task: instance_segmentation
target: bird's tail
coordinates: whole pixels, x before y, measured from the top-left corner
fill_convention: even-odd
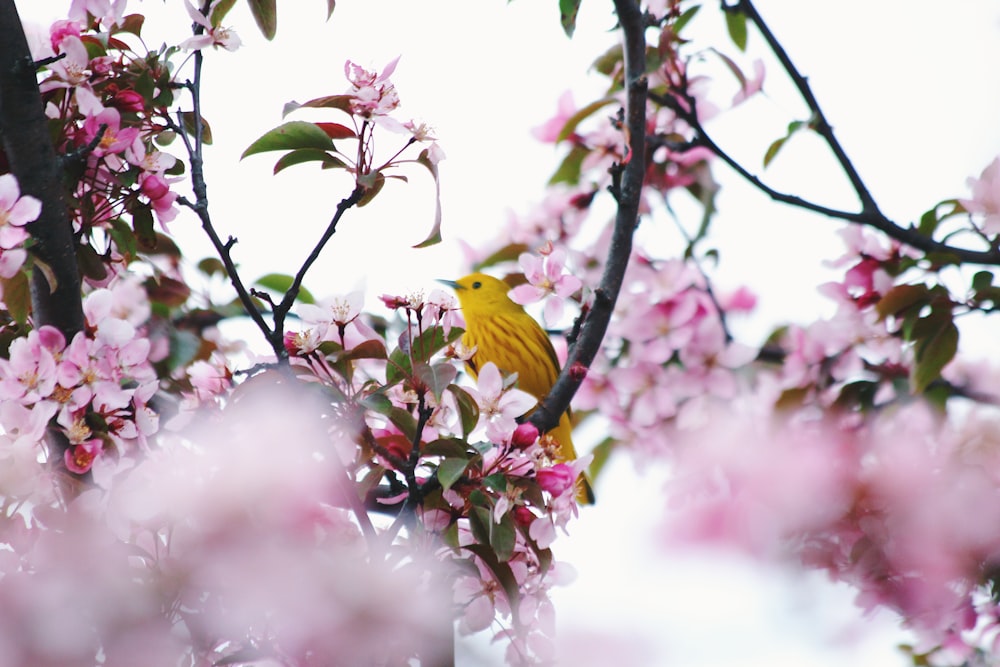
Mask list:
[[[569,413],[565,412],[561,417],[557,426],[548,433],[559,444],[558,456],[559,460],[575,460],[577,456],[572,440],[572,425]],[[590,481],[586,472],[582,472],[576,481],[576,495],[578,504],[595,504],[595,495]]]

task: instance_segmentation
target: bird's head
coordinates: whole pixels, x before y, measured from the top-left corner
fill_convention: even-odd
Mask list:
[[[438,281],[453,288],[460,303],[461,308],[466,317],[478,314],[493,314],[508,311],[519,311],[523,308],[509,298],[508,293],[511,289],[509,285],[503,281],[492,276],[482,273],[473,273],[456,281],[444,280]]]

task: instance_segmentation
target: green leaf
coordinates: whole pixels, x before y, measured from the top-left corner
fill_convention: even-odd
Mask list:
[[[437,478],[443,490],[448,490],[455,482],[459,480],[469,464],[469,460],[460,458],[445,458],[439,465],[437,471]]]
[[[111,228],[109,232],[117,250],[124,258],[127,263],[132,261],[135,258],[138,251],[138,245],[135,233],[131,227],[120,218],[116,218],[111,221]]]
[[[467,438],[478,423],[479,417],[479,408],[477,403],[470,393],[461,387],[453,384],[447,388],[455,398],[459,413],[463,437]]]
[[[512,616],[512,623],[516,631],[520,626],[519,608],[520,594],[518,583],[510,567],[507,563],[499,561],[496,554],[490,547],[480,543],[463,546],[462,547],[478,556],[491,572],[496,580],[504,590]]]
[[[414,369],[414,374],[417,379],[428,388],[438,401],[440,401],[443,393],[446,389],[456,377],[458,372],[456,367],[451,362],[443,362],[434,364],[422,363],[417,365]]]
[[[186,283],[164,275],[160,275],[155,277],[151,277],[146,280],[145,287],[150,300],[155,303],[163,304],[169,308],[176,308],[186,303],[191,294],[191,288]]]
[[[993,272],[984,270],[978,272],[973,276],[971,284],[973,290],[977,292],[985,290],[992,286],[993,278]]]
[[[0,278],[0,284],[2,288],[3,300],[11,317],[22,326],[26,324],[31,305],[31,300],[29,280],[25,271],[19,271],[7,279]]]
[[[195,333],[186,330],[170,329],[169,334],[169,353],[166,361],[168,370],[173,371],[186,366],[192,362],[196,357],[201,345],[201,340]]]
[[[263,36],[268,40],[272,40],[276,33],[277,22],[276,11],[276,0],[249,0],[251,12]]]
[[[294,104],[294,108],[334,108],[350,113],[351,109],[351,103],[355,96],[344,94],[337,94],[315,98],[302,104],[292,103],[286,106],[287,113],[294,109],[289,108]]]
[[[434,219],[431,230],[427,237],[422,241],[413,247],[417,248],[421,248],[436,244],[442,240],[440,230],[441,230],[442,212],[439,174],[436,162],[430,158],[429,149],[424,149],[419,155],[417,159],[417,163],[422,165],[431,173],[435,187],[435,210]]]
[[[214,28],[218,28],[222,23],[225,17],[232,8],[236,4],[236,0],[218,0],[212,8],[209,18],[211,24]]]
[[[915,307],[919,308],[929,303],[931,296],[930,289],[924,284],[903,284],[892,287],[875,305],[876,311],[882,319],[891,316],[896,316]]]
[[[810,128],[810,124],[806,121],[793,121],[788,124],[785,136],[779,138],[772,142],[765,153],[762,166],[767,167],[786,143],[793,135],[801,130]]]
[[[182,123],[185,133],[196,139],[196,131],[195,116],[193,112],[187,111],[180,112]],[[200,119],[201,139],[202,143],[206,145],[211,145],[213,140],[211,128],[208,122],[203,117]]]
[[[410,412],[397,406],[391,406],[387,411],[383,413],[392,423],[398,427],[403,435],[411,442],[415,440],[417,423],[416,420]]]
[[[576,129],[581,122],[595,113],[602,108],[614,103],[619,103],[618,97],[608,96],[595,101],[578,110],[569,117],[557,136],[556,143],[561,142],[568,138]]]
[[[439,456],[443,458],[462,458],[467,459],[475,454],[470,453],[467,444],[464,440],[457,438],[441,438],[423,445],[422,453],[427,456]]]
[[[730,37],[734,44],[742,51],[746,51],[748,34],[747,31],[747,17],[743,12],[736,9],[728,9],[724,12],[725,16],[727,29]]]
[[[76,254],[79,267],[83,275],[96,281],[102,281],[107,275],[107,268],[102,258],[92,246],[84,244],[80,244],[76,246]]]
[[[384,344],[379,340],[375,339],[371,339],[362,342],[347,350],[340,352],[336,357],[338,361],[343,360],[378,359],[387,359],[387,354]]]
[[[560,164],[556,171],[549,180],[548,185],[555,185],[563,183],[574,185],[579,183],[583,161],[590,153],[588,149],[578,145],[574,145]]]
[[[291,288],[294,278],[288,274],[271,273],[257,279],[253,284],[285,295]],[[296,300],[306,304],[314,304],[315,300],[311,293],[304,287],[300,285]]]
[[[610,455],[617,445],[618,441],[613,438],[607,438],[593,448],[592,453],[593,459],[588,469],[592,480],[596,480],[599,476],[610,459]]]
[[[939,378],[942,370],[954,357],[957,351],[959,336],[959,332],[949,312],[946,320],[930,334],[918,342],[915,355],[915,362],[911,372],[911,387],[916,394],[924,391],[930,383]]]
[[[158,242],[158,238],[155,232],[153,214],[149,207],[145,206],[136,206],[132,212],[132,228],[139,248],[146,252],[153,250],[157,247]]]
[[[273,171],[274,175],[291,166],[308,162],[315,161],[322,162],[321,167],[325,169],[330,168],[344,168],[348,165],[339,158],[323,150],[312,148],[303,148],[291,151],[280,158],[275,164]]]
[[[117,32],[127,32],[133,34],[138,37],[141,36],[141,30],[145,20],[145,16],[141,14],[131,14],[124,17],[124,19],[121,24],[119,24]]]
[[[400,346],[391,353],[389,359],[386,384],[390,386],[403,379],[412,375],[413,371],[412,363],[420,363],[428,361],[432,356],[457,339],[464,333],[462,329],[453,327],[446,337],[442,327],[434,326],[417,336],[413,341],[401,340]]]
[[[672,27],[674,34],[678,35],[692,18],[693,18],[700,8],[700,5],[695,5],[690,7],[686,10],[673,22]]]
[[[378,194],[384,186],[386,178],[381,172],[375,172],[367,174],[358,177],[358,183],[365,187],[365,191],[358,202],[358,207],[363,207],[370,203]]]
[[[575,30],[577,17],[581,0],[560,0],[559,3],[561,24],[566,35],[571,38]]]
[[[490,542],[500,562],[507,562],[513,554],[516,544],[516,526],[515,526],[512,513],[508,512],[501,517],[500,523],[492,522],[491,527]]]
[[[771,143],[765,153],[763,160],[763,166],[767,167],[776,156],[787,140],[787,137],[781,137]]]
[[[289,121],[267,132],[251,144],[241,155],[241,159],[250,155],[269,151],[306,149],[317,149],[323,151],[334,150],[334,143],[327,134],[314,123],[303,121]]]
[[[226,269],[224,264],[220,259],[213,257],[206,257],[198,262],[196,266],[201,272],[210,277],[215,275],[224,276],[226,275]]]

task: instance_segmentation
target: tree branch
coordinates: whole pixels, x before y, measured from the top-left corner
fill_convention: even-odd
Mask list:
[[[645,73],[646,43],[645,39],[646,19],[637,0],[613,0],[623,34],[624,74],[626,104],[623,130],[626,142],[626,156],[615,195],[618,205],[611,241],[600,284],[595,291],[594,301],[555,385],[530,418],[531,422],[543,432],[557,425],[584,377],[579,368],[589,368],[601,346],[622,285],[624,275],[631,255],[633,235],[638,223],[639,201],[645,173],[645,129],[648,83]]]
[[[13,0],[0,0],[0,90],[0,132],[4,151],[23,194],[34,196],[43,203],[40,218],[25,227],[35,241],[30,250],[36,261],[45,265],[49,271],[33,271],[31,278],[33,321],[36,326],[53,325],[69,339],[84,328],[85,321],[81,298],[81,285],[69,212],[65,197],[62,166],[51,140],[38,86],[36,69]]]
[[[194,51],[194,78],[187,86],[192,96],[193,143],[186,135],[183,120],[176,124],[168,118],[168,121],[183,140],[190,159],[192,187],[196,199],[194,204],[181,197],[178,201],[193,210],[200,219],[203,229],[217,252],[240,302],[247,314],[273,346],[273,332],[254,302],[252,296],[242,281],[231,255],[231,249],[236,240],[231,237],[224,244],[214,227],[209,212],[207,185],[204,175],[203,146],[203,137],[204,127],[202,123],[200,89],[203,59],[201,51]],[[196,25],[195,34],[201,26]],[[282,354],[285,349],[279,344]]]
[[[723,7],[729,11],[738,11],[744,13],[754,24],[791,79],[814,116],[813,127],[829,146],[860,200],[862,212],[872,217],[885,219],[869,190],[844,149],[835,136],[833,130],[825,115],[806,78],[796,68],[785,50],[764,21],[751,0],[739,0],[734,7]]]
[[[789,58],[761,18],[749,0],[740,0],[736,6],[723,6],[728,11],[745,11],[758,27],[800,91],[815,119],[816,131],[824,138],[861,201],[861,210],[856,212],[828,207],[776,189],[768,185],[731,156],[715,142],[699,120],[696,107],[697,101],[684,90],[665,95],[650,93],[649,99],[672,110],[691,127],[695,136],[688,145],[705,147],[721,159],[739,175],[773,200],[837,219],[874,228],[891,238],[923,252],[949,256],[956,262],[985,265],[1000,265],[1000,249],[977,250],[955,246],[935,240],[912,225],[904,226],[886,217],[876,205],[872,196],[841,145],[835,136],[805,78],[794,67]]]
[[[306,273],[312,265],[318,258],[326,244],[332,237],[340,220],[346,211],[358,203],[364,195],[366,190],[362,185],[358,184],[350,195],[340,202],[327,228],[294,277],[292,284],[285,294],[281,302],[273,308],[274,330],[270,335],[269,339],[275,352],[279,359],[287,359],[287,352],[283,347],[284,323],[286,316],[298,295]]]

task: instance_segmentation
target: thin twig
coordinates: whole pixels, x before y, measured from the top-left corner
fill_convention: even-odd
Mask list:
[[[319,257],[326,244],[334,234],[340,220],[346,211],[357,204],[365,194],[366,189],[358,183],[351,194],[339,203],[332,219],[318,242],[312,250],[294,277],[291,285],[285,294],[281,302],[274,307],[274,330],[269,335],[269,339],[275,352],[279,359],[287,359],[287,353],[283,346],[284,324],[287,315],[299,293],[306,273]]]

